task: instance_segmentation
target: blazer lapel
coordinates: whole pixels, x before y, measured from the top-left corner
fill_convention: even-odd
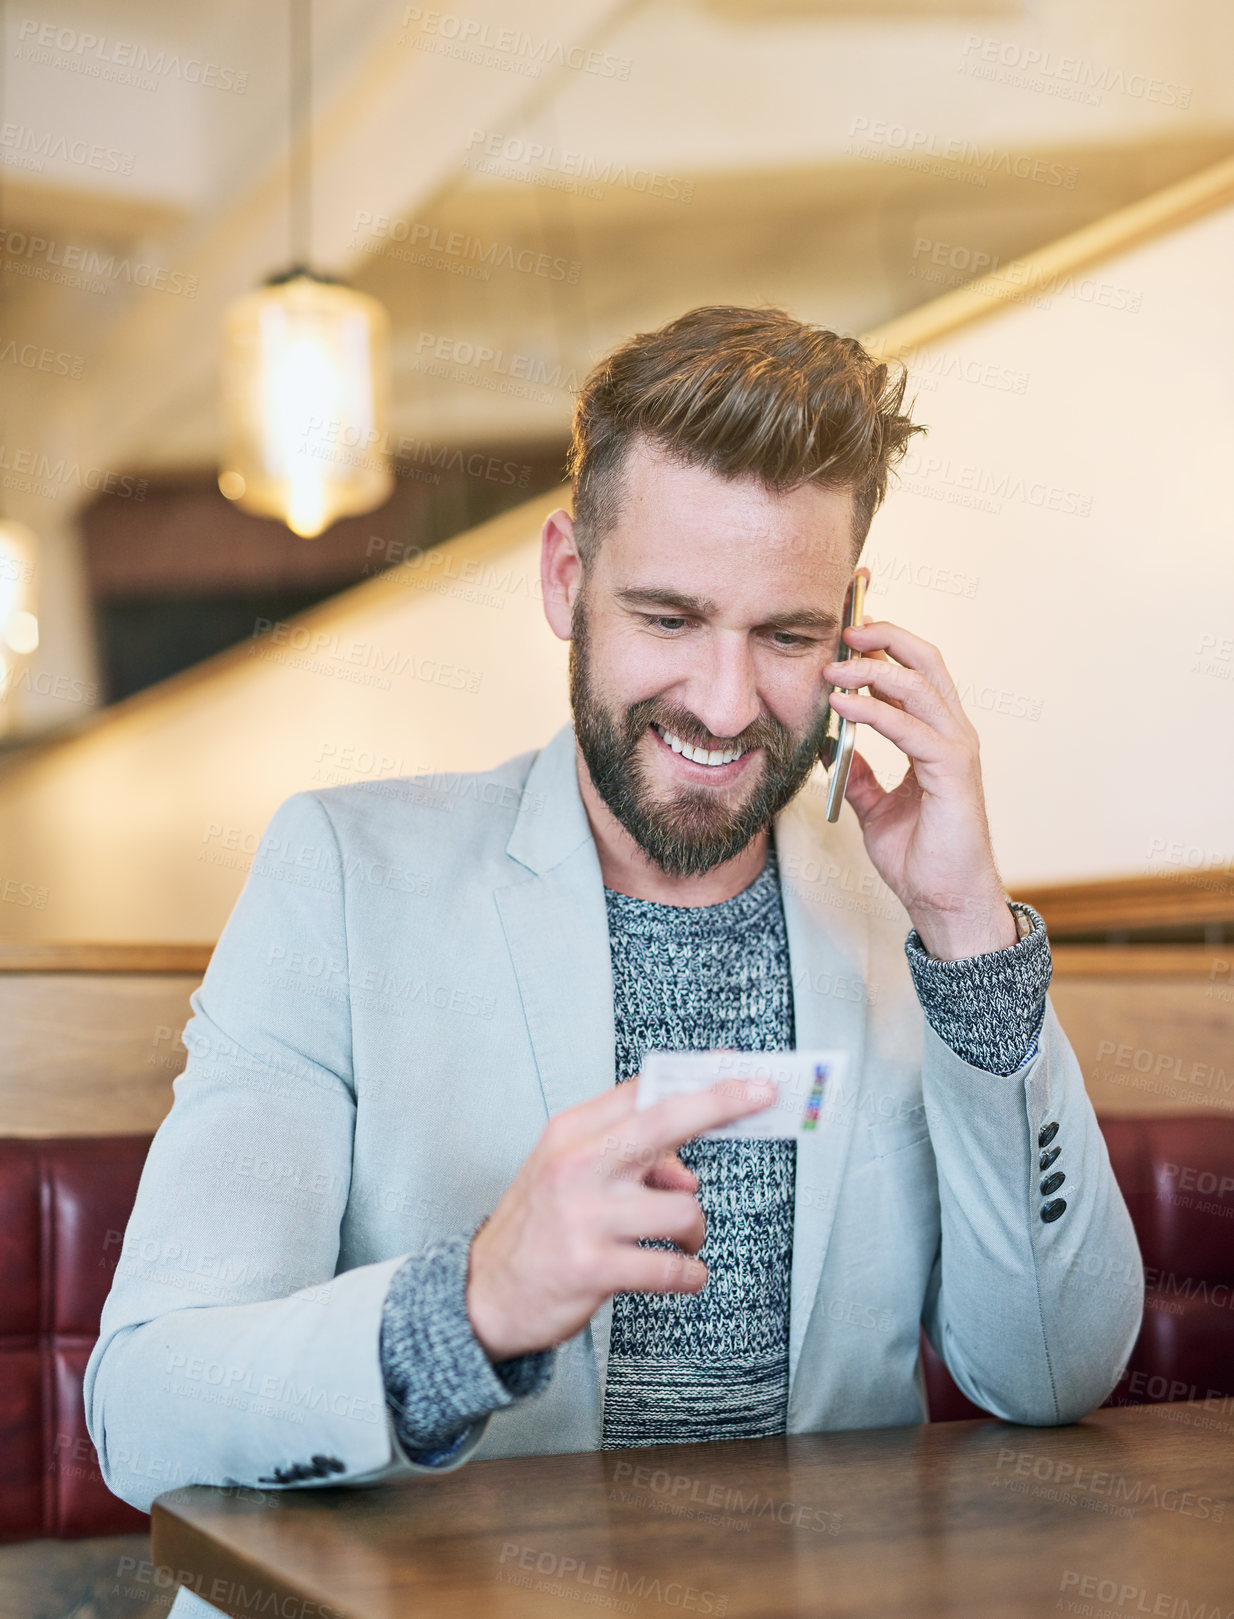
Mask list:
[[[547,1110],[550,1116],[604,1092],[615,1080],[615,1042],[607,916],[599,860],[577,783],[573,729],[567,724],[539,753],[529,774],[507,853],[527,869],[518,879],[494,893],[516,975]]]
[[[516,977],[548,1116],[599,1096],[614,1085],[616,1076],[612,978],[607,913],[598,856],[578,786],[574,731],[567,723],[538,754],[530,770],[507,853],[527,869],[522,876],[494,894]],[[599,1376],[599,1423],[606,1384],[612,1305],[609,1299],[593,1318],[589,1328]]]
[[[775,819],[775,836],[793,990],[796,1047],[837,1048],[848,1054],[843,1084],[825,1097],[818,1130],[798,1138],[790,1309],[790,1416],[802,1345],[817,1294],[857,1111],[852,1101],[861,1083],[867,1016],[868,928],[860,884],[869,862],[855,854],[863,845],[855,818],[847,805],[835,825],[826,822],[814,780]]]

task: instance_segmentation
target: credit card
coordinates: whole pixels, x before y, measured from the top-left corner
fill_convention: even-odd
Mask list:
[[[775,1080],[778,1092],[776,1103],[732,1123],[703,1133],[702,1140],[802,1138],[818,1130],[829,1086],[842,1084],[847,1057],[843,1051],[814,1049],[779,1052],[720,1050],[697,1052],[650,1051],[645,1055],[640,1072],[636,1110],[640,1111],[668,1097],[703,1090],[720,1081],[755,1078]]]

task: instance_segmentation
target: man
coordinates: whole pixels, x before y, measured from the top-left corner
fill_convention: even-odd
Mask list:
[[[892,467],[912,432],[898,382],[857,344],[774,311],[709,307],[630,340],[592,372],[579,395],[571,454],[575,512],[553,511],[542,530],[543,600],[552,631],[570,642],[571,725],[539,750],[452,782],[436,802],[412,781],[299,793],[278,810],[193,1005],[174,1105],[153,1143],[84,1385],[90,1431],[111,1489],[140,1508],[183,1482],[271,1487],[364,1484],[458,1466],[469,1458],[916,1422],[926,1417],[918,1357],[922,1324],[966,1394],[1003,1418],[1036,1425],[1075,1421],[1109,1393],[1138,1333],[1143,1294],[1135,1239],[1076,1062],[1047,997],[1051,960],[1042,918],[1007,898],[990,849],[975,734],[938,650],[900,626],[878,621],[846,632],[856,660],[836,664],[843,597]],[[745,1048],[843,1047],[850,1067],[807,1142],[697,1139],[770,1100],[751,1083],[635,1110],[635,1076],[647,1049]],[[888,792],[858,755],[840,822],[827,824],[814,768],[830,707],[886,736],[908,756],[904,780]],[[185,1591],[175,1614],[216,1611]],[[1091,1258],[1115,1284],[1092,1290]]]

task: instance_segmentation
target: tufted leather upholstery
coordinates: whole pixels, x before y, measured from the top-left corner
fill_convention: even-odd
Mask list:
[[[141,1531],[150,1520],[106,1489],[85,1425],[81,1383],[111,1281],[151,1136],[29,1140],[0,1138],[0,1541]]]
[[[1234,1119],[1191,1115],[1101,1120],[1113,1168],[1136,1230],[1145,1269],[1146,1293],[1143,1326],[1124,1375],[1106,1405],[1143,1404],[1234,1395]],[[922,1353],[932,1420],[954,1420],[989,1415],[962,1396],[923,1334]]]
[[[127,1136],[37,1140],[0,1139],[0,1540],[83,1536],[145,1529],[148,1519],[106,1490],[84,1424],[82,1377],[120,1250],[151,1137]],[[1234,1119],[1190,1117],[1104,1120],[1102,1129],[1140,1241],[1148,1286],[1144,1325],[1126,1373],[1107,1404],[1139,1404],[1234,1393]],[[923,1336],[921,1347],[933,1421],[987,1415],[964,1398]]]
[[[1191,1117],[1107,1121],[1103,1128],[1115,1172],[1135,1225],[1145,1268],[1146,1298],[1144,1324],[1125,1377],[1109,1403],[1142,1404],[1234,1393],[1234,1119]]]

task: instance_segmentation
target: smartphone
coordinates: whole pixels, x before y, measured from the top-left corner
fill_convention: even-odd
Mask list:
[[[830,771],[826,803],[826,820],[833,823],[838,820],[843,803],[855,744],[856,723],[832,711],[827,732],[820,755],[823,765]],[[855,570],[846,594],[842,628],[863,624],[865,593],[870,574],[865,567]],[[841,638],[836,661],[845,662],[858,654]],[[836,690],[848,690],[842,686]]]

